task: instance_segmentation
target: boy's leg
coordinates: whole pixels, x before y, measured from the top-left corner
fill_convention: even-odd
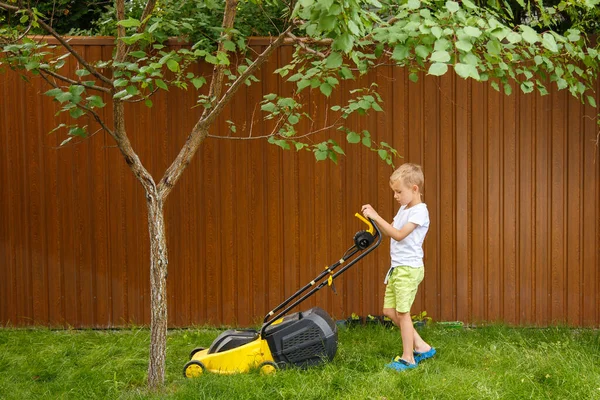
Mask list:
[[[414,329],[410,313],[398,313],[395,308],[383,308],[383,314],[392,320],[396,326],[398,326],[400,330],[402,340],[403,352],[401,358],[406,361],[412,364],[415,363],[413,350],[415,338],[414,334],[417,332]],[[419,339],[422,340],[419,335]]]
[[[413,337],[414,335],[414,351],[421,353],[427,352],[427,351],[431,350],[432,347],[426,342],[421,338],[417,331],[413,328],[414,332]]]
[[[413,364],[415,363],[413,350],[414,342],[414,336],[415,332],[412,320],[409,312],[403,313],[397,312],[398,316],[399,326],[401,333],[403,348],[403,353],[401,358],[410,363]]]

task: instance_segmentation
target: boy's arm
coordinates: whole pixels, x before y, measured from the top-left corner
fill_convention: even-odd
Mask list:
[[[397,241],[400,241],[407,237],[417,226],[417,224],[410,222],[408,222],[399,229],[394,228],[391,224],[386,221],[369,205],[364,205],[362,208],[363,215],[368,218],[370,218],[377,223],[382,233],[392,238]]]

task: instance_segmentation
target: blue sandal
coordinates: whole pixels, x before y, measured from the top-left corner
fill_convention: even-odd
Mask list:
[[[417,363],[416,359],[414,364],[412,364],[406,361],[399,356],[398,356],[394,358],[394,359],[391,363],[387,364],[386,363],[386,368],[388,368],[392,369],[396,371],[402,371],[416,368],[418,365],[418,361]]]
[[[418,363],[426,359],[432,358],[436,353],[436,349],[432,347],[429,351],[424,352],[420,352],[414,351],[414,354],[415,362]]]

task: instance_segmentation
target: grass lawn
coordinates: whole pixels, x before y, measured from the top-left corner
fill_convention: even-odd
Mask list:
[[[151,399],[419,399],[600,399],[600,332],[596,330],[558,328],[538,329],[495,326],[472,329],[451,329],[434,325],[421,329],[421,335],[439,350],[434,360],[426,360],[415,370],[399,373],[384,369],[384,365],[400,350],[399,331],[380,327],[340,328],[338,354],[332,363],[307,370],[292,369],[280,371],[270,376],[263,376],[256,372],[230,376],[208,374],[196,379],[185,379],[181,372],[191,349],[198,346],[208,346],[221,330],[206,328],[168,331],[167,382],[164,390],[158,393],[148,392],[145,387],[149,330],[140,328],[112,331],[31,329],[0,329],[0,399],[92,399],[96,398]]]

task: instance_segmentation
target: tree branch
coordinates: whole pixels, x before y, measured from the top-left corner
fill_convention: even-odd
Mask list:
[[[181,175],[186,166],[190,163],[198,148],[208,134],[208,129],[211,124],[218,116],[224,107],[230,100],[244,82],[266,61],[273,51],[283,44],[286,34],[293,29],[294,25],[292,23],[286,30],[274,40],[234,82],[220,100],[216,103],[214,107],[206,110],[194,127],[177,157],[169,167],[158,184],[158,188],[161,199],[165,199]]]
[[[238,0],[226,0],[226,5],[222,25],[221,40],[218,46],[217,52],[224,52],[224,40],[229,39],[230,35],[228,32],[233,26],[237,9]],[[213,76],[209,90],[208,98],[212,100],[210,105],[213,106],[215,101],[220,98],[223,85],[224,73],[226,66],[220,63],[219,63],[214,66],[212,77]]]
[[[81,85],[91,89],[107,93],[111,93],[111,90],[107,88],[93,85],[89,86],[87,85],[83,85],[82,83],[66,77],[49,70],[41,69],[40,68],[40,73],[45,73],[55,78],[67,83],[74,85]]]
[[[143,32],[149,20],[149,17],[152,13],[154,9],[156,4],[156,0],[149,0],[146,4],[144,10],[140,19],[141,25],[138,27],[137,32],[139,33]]]
[[[285,36],[294,28],[291,26],[267,47],[234,82],[220,100],[216,103],[214,107],[206,110],[204,114],[208,114],[202,116],[198,123],[208,127],[220,113],[222,109],[229,101],[237,91],[240,86],[264,63],[274,50],[283,44]]]
[[[100,126],[116,140],[116,136],[112,130],[108,128],[96,112],[95,113],[92,109],[80,104],[76,104],[76,106],[91,114],[95,120],[99,123]],[[48,79],[49,78],[43,74],[49,71],[39,71],[41,72],[40,76],[51,86],[55,88],[59,88],[59,86],[54,83]]]
[[[148,23],[150,15],[151,15],[154,9],[156,4],[156,0],[149,0],[146,4],[144,10],[140,19],[141,25],[137,29],[137,33],[143,32]],[[125,52],[124,57],[135,49],[139,46],[139,42],[135,42],[134,44],[128,46]]]
[[[140,182],[144,188],[147,196],[155,192],[156,188],[156,185],[150,173],[146,170],[138,156],[133,149],[125,130],[124,103],[118,100],[114,100],[113,107],[114,120],[115,128],[113,137],[126,162],[136,177]]]
[[[0,3],[0,8],[10,11],[25,11],[32,19],[36,19],[37,23],[47,32],[58,40],[63,47],[70,53],[91,73],[97,78],[111,86],[112,86],[112,82],[110,79],[103,75],[91,65],[85,61],[81,55],[74,50],[63,37],[41,19],[36,17],[31,9],[24,9],[1,2]]]
[[[124,26],[117,24],[125,19],[125,9],[124,0],[117,0],[116,3],[117,32],[117,42],[116,44],[117,48],[115,56],[115,61],[119,63],[124,61],[126,54],[127,54],[125,41],[124,43],[122,39],[126,34],[126,31]]]
[[[293,42],[299,45],[302,49],[308,53],[315,55],[323,59],[327,57],[324,53],[321,52],[308,47],[304,40],[295,36],[295,35],[290,32],[287,32],[287,36],[292,39]]]

